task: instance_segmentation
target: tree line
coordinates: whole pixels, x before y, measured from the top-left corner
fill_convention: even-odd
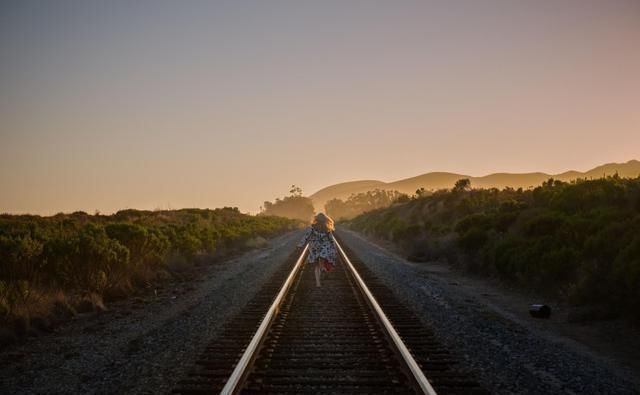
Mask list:
[[[640,319],[640,178],[625,179],[615,176],[600,179],[565,182],[552,179],[533,189],[472,189],[468,180],[460,180],[453,189],[436,191],[428,196],[416,195],[407,202],[367,213],[353,219],[350,224],[354,229],[393,241],[404,249],[411,259],[422,261],[444,259],[477,273],[500,278],[507,282],[537,290],[577,305],[591,306],[600,318],[623,316]]]
[[[351,195],[345,200],[335,198],[328,201],[325,205],[325,212],[330,216],[336,220],[348,220],[366,212],[391,206],[395,202],[403,203],[409,200],[409,196],[394,190],[386,190],[376,189],[374,190]]]
[[[295,185],[292,185],[289,192],[289,195],[282,198],[276,198],[274,202],[268,201],[264,201],[260,214],[262,216],[276,216],[298,220],[308,223],[313,217],[315,212],[313,203],[311,199],[304,196],[301,188]]]
[[[137,287],[160,281],[168,276],[169,265],[176,262],[188,267],[201,257],[215,257],[250,246],[254,238],[267,238],[298,226],[296,221],[270,216],[252,216],[240,213],[237,208],[216,209],[187,209],[171,211],[153,211],[124,210],[108,216],[81,212],[44,217],[28,215],[0,215],[0,321],[5,321],[29,308],[29,303],[35,299],[42,299],[44,294],[95,294],[100,296],[125,294]]]
[[[370,191],[354,194],[345,200],[336,198],[329,200],[324,207],[325,213],[336,220],[347,220],[369,211],[387,207],[396,202],[405,202],[409,200],[409,196],[394,190],[385,190],[377,189]],[[276,198],[274,202],[268,201],[264,202],[260,215],[271,215],[300,220],[307,222],[314,216],[315,210],[312,199],[302,195],[302,189],[295,185],[292,185],[288,196],[281,198]],[[416,192],[426,194],[424,190]]]

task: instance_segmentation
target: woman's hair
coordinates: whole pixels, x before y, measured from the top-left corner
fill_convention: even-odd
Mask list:
[[[327,232],[332,232],[336,229],[334,227],[334,222],[331,218],[326,215],[322,213],[320,213],[315,216],[313,220],[312,225],[318,229]]]

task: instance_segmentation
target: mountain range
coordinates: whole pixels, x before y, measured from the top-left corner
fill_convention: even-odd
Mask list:
[[[434,190],[452,187],[457,180],[464,178],[470,179],[472,187],[481,188],[490,188],[495,187],[501,189],[505,187],[522,188],[534,187],[551,178],[569,182],[578,178],[599,178],[617,173],[620,177],[640,177],[640,160],[631,160],[625,163],[610,163],[599,166],[585,172],[571,170],[558,174],[549,174],[540,172],[528,173],[495,173],[479,177],[446,172],[431,172],[413,177],[391,182],[386,182],[375,180],[360,180],[335,184],[321,189],[310,196],[317,210],[323,210],[325,202],[334,198],[345,200],[351,195],[376,189],[394,190],[411,195],[418,189]]]

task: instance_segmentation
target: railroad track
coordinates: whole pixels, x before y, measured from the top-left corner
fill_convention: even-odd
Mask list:
[[[173,394],[341,393],[387,393],[474,394],[486,393],[475,381],[456,369],[456,362],[415,315],[401,305],[387,288],[347,249],[338,242],[340,259],[334,271],[324,277],[320,288],[316,288],[312,265],[305,264],[306,246],[300,255],[292,254],[282,269],[275,273],[265,286],[235,319],[225,324],[223,331],[203,352],[188,377],[179,382]]]

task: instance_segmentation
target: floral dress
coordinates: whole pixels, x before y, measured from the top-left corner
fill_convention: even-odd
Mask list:
[[[305,231],[304,235],[298,246],[301,247],[305,245],[305,243],[309,242],[309,254],[307,260],[308,263],[316,262],[319,258],[323,258],[328,261],[331,265],[335,265],[337,258],[337,249],[332,237],[331,232],[326,232],[318,230],[313,226],[309,226]]]

